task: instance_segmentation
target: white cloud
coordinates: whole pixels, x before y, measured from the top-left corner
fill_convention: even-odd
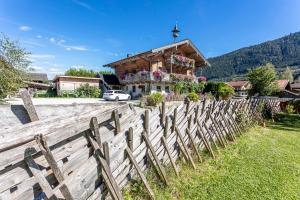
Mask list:
[[[44,47],[44,45],[34,40],[23,40],[20,42],[26,45],[33,46]]]
[[[35,65],[32,65],[31,67],[34,71],[38,71],[39,72],[44,71],[44,67]]]
[[[41,35],[37,35],[36,38],[41,39],[43,37]]]
[[[54,59],[55,57],[55,55],[49,54],[33,54],[29,55],[30,58],[37,59]]]
[[[78,51],[87,51],[88,49],[84,46],[77,46],[65,45],[64,48],[69,51],[75,50]]]
[[[87,66],[81,65],[72,65],[70,68],[78,69],[85,68]]]
[[[89,10],[93,10],[91,6],[88,4],[80,0],[72,0],[74,3]]]
[[[32,29],[32,28],[28,26],[23,25],[18,28],[22,31],[28,31]]]
[[[55,43],[56,42],[55,38],[51,37],[49,40],[51,41],[49,42]]]

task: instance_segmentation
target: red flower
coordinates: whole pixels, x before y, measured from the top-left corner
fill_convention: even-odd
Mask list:
[[[198,80],[199,82],[206,81],[208,79],[204,76],[200,76],[199,78],[198,76]]]

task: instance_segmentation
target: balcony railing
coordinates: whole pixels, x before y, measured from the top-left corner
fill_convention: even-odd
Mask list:
[[[133,83],[150,81],[165,82],[185,81],[196,81],[196,77],[191,75],[177,74],[171,74],[161,71],[156,71],[152,72],[148,71],[139,71],[141,72],[134,73],[130,73],[119,76],[119,78],[120,82],[124,84],[129,83]]]
[[[178,66],[188,68],[194,68],[195,66],[195,61],[194,59],[190,59],[190,58],[178,55],[171,55],[171,57],[165,61],[167,61],[167,63]]]

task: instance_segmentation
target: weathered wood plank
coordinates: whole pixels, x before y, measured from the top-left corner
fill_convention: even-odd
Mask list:
[[[162,139],[162,143],[164,147],[164,148],[166,151],[172,166],[175,172],[176,176],[179,176],[179,172],[174,160],[173,159],[170,151],[165,138],[163,136]]]
[[[179,138],[185,152],[189,160],[189,161],[194,169],[196,169],[196,166],[191,156],[188,151],[188,149],[181,134],[179,129],[178,129],[176,125],[175,130],[175,131],[178,137]]]
[[[134,166],[137,171],[137,172],[143,183],[146,188],[147,191],[150,197],[150,198],[154,200],[155,198],[155,196],[147,181],[147,180],[143,173],[138,164],[135,160],[133,155],[131,151],[127,146],[125,150],[131,162]]]
[[[196,154],[198,158],[199,162],[203,162],[202,159],[202,158],[198,151],[198,147],[197,149],[195,142],[194,144],[194,140],[189,129],[186,129],[186,132],[189,138],[190,142],[191,143],[195,153],[196,153]]]
[[[30,95],[27,90],[24,90],[20,92],[20,95],[24,104],[24,106],[27,112],[31,122],[38,121],[39,119],[39,118],[36,111],[32,101]]]
[[[155,164],[156,164],[158,169],[160,173],[160,175],[163,181],[167,186],[168,184],[168,182],[166,174],[161,164],[160,163],[159,159],[158,159],[154,149],[151,143],[148,138],[148,136],[146,132],[143,133],[143,138],[146,143],[147,146],[150,151],[153,158],[154,158]]]
[[[50,199],[57,199],[52,190],[52,189],[44,176],[41,171],[38,165],[36,164],[31,155],[32,155],[31,150],[29,150],[24,153],[28,154],[25,156],[27,156],[25,160],[30,170],[36,179],[43,191],[49,200]]]

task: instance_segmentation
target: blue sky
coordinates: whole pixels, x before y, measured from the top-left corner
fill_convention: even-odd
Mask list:
[[[114,0],[0,0],[0,32],[7,34],[10,38],[20,41],[21,45],[31,52],[32,67],[38,72],[47,72],[50,78],[57,74],[61,74],[70,67],[83,67],[96,70],[110,70],[107,68],[103,68],[102,65],[125,57],[127,53],[135,53],[154,48],[172,42],[171,30],[177,21],[181,31],[179,39],[190,38],[206,57],[216,56],[243,47],[274,39],[300,30],[300,0],[196,0],[192,1],[174,0],[157,1],[127,0],[118,1]]]

